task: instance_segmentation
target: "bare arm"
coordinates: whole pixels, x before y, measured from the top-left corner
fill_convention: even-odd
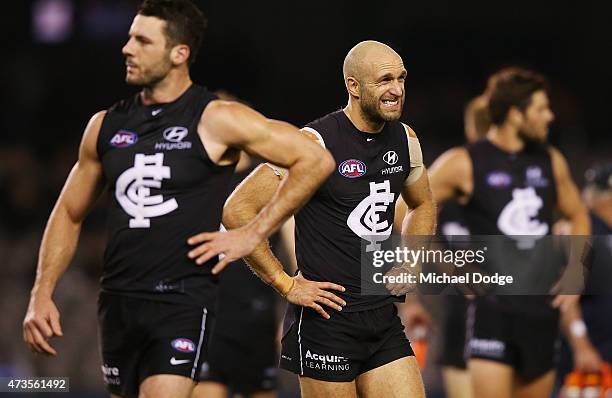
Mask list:
[[[429,179],[427,171],[421,162],[419,167],[422,167],[423,172],[416,181],[410,181],[410,176],[406,181],[402,193],[402,198],[410,210],[405,215],[402,227],[402,236],[415,235],[432,235],[435,233],[436,219],[436,208],[429,183]],[[410,138],[417,139],[416,135],[412,129],[408,128]],[[410,153],[411,158],[415,157],[422,158],[421,154]],[[420,146],[418,150],[420,153]]]
[[[411,181],[410,175],[404,184],[401,195],[406,207],[399,208],[404,214],[401,230],[403,245],[410,247],[420,247],[423,242],[422,236],[432,235],[435,233],[437,214],[436,206],[430,189],[428,173],[424,166],[420,163],[418,167],[422,167],[422,172],[416,181]],[[407,285],[403,284],[387,284],[387,288],[394,295],[398,295],[405,294]],[[420,265],[413,265],[412,272],[416,274],[420,273]],[[416,135],[412,129],[408,128],[409,136],[416,139]],[[413,154],[411,149],[410,155],[411,159],[416,156],[421,157],[421,154]],[[415,165],[411,162],[411,167]],[[397,221],[393,221],[397,226]],[[412,285],[408,287],[412,289]]]
[[[590,219],[586,207],[582,201],[577,188],[572,179],[566,159],[563,156],[556,148],[551,147],[550,150],[552,165],[557,191],[557,201],[559,210],[563,217],[571,222],[572,227],[571,231],[572,235],[590,235],[591,231]]]
[[[295,254],[295,220],[293,216],[284,223],[279,231],[280,239],[280,244],[283,251],[283,255],[287,256],[288,262],[287,266],[290,274],[294,274],[297,270],[297,260]]]
[[[593,346],[588,336],[588,330],[583,320],[579,303],[573,302],[565,311],[561,313],[561,327],[571,347],[573,354],[574,368],[584,372],[598,372],[601,368],[602,358]]]
[[[68,177],[57,202],[49,218],[40,247],[36,278],[24,324],[24,338],[33,351],[56,355],[55,351],[45,340],[55,335],[62,335],[59,320],[59,314],[52,300],[52,294],[59,279],[66,270],[74,254],[83,220],[101,192],[102,169],[96,150],[97,138],[105,112],[100,112],[92,117],[85,130],[79,150],[79,158]]]
[[[578,294],[582,289],[582,285],[584,268],[582,262],[584,251],[589,248],[588,239],[591,228],[587,209],[582,202],[578,191],[571,177],[568,165],[562,154],[554,147],[549,148],[557,193],[557,205],[562,216],[571,223],[571,235],[568,242],[570,247],[568,264],[558,284],[553,288],[553,292],[558,293],[552,303],[555,308],[559,308],[562,313],[576,305],[579,298]]]
[[[335,164],[329,152],[299,133],[298,129],[287,123],[268,119],[255,111],[239,103],[214,101],[205,109],[198,128],[199,133],[206,147],[215,148],[213,152],[222,154],[233,148],[241,149],[287,169],[287,177],[282,182],[272,198],[248,224],[235,231],[224,233],[204,233],[190,239],[188,243],[193,244],[208,241],[198,260],[201,263],[222,252],[227,256],[215,268],[216,273],[228,263],[249,253],[301,207],[333,170]]]
[[[434,200],[438,204],[442,204],[448,200],[453,199],[457,199],[465,202],[472,193],[473,188],[472,165],[469,155],[466,149],[462,147],[456,147],[448,150],[436,159],[430,168],[429,173],[431,188]]]
[[[254,219],[257,215],[272,199],[280,184],[281,180],[268,165],[262,164],[255,169],[236,189],[228,199],[224,207],[223,218],[223,224],[228,229],[235,229],[246,225]],[[285,273],[282,265],[272,252],[266,239],[257,246],[255,250],[245,258],[246,262],[263,281],[276,289],[281,295],[285,296],[292,284],[290,276]]]
[[[324,311],[320,304],[326,305],[340,311],[346,303],[332,293],[323,289],[345,290],[340,286],[332,283],[308,281],[300,275],[292,278],[284,272],[282,265],[272,252],[266,240],[258,245],[252,253],[245,257],[245,261],[262,280],[273,287],[290,302],[299,305],[313,308],[323,316],[329,318],[328,314]],[[267,165],[260,165],[235,190],[226,203],[223,216],[223,224],[230,229],[239,228],[249,223],[273,198],[282,177],[278,175]]]
[[[436,208],[430,188],[428,175],[426,171],[413,185],[405,186],[402,193],[402,197],[406,203],[409,210],[405,215],[402,228],[402,236],[434,235],[436,224]]]

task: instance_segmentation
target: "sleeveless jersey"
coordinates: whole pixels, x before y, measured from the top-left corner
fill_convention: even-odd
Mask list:
[[[320,187],[309,202],[296,214],[296,254],[299,267],[305,278],[318,281],[329,281],[343,285],[347,289],[345,293],[334,292],[348,302],[343,311],[359,311],[378,307],[395,300],[390,296],[369,296],[361,294],[361,256],[362,242],[367,253],[380,249],[381,243],[391,235],[395,210],[395,203],[401,192],[405,181],[410,171],[410,163],[407,132],[401,122],[387,122],[380,134],[363,133],[355,127],[341,109],[309,124],[303,129],[315,133],[336,160],[336,170]]]
[[[444,203],[438,214],[438,231],[440,235],[447,237],[447,236],[464,235],[469,235],[470,231],[468,230],[465,218],[465,209],[457,200],[451,200]]]
[[[556,187],[550,155],[546,146],[534,144],[526,146],[524,150],[518,153],[508,153],[485,139],[466,146],[473,165],[473,192],[465,210],[468,229],[472,235],[502,235],[510,236],[528,235],[536,239],[550,234],[553,222],[553,214],[557,201]],[[487,298],[507,309],[536,314],[554,314],[549,297],[540,295],[508,296],[500,295]],[[509,261],[511,267],[520,267],[527,263],[520,260],[522,255],[531,258],[528,263],[531,268],[536,262],[543,267],[545,262],[532,261],[535,252],[516,250],[516,246],[512,245],[512,254],[504,249],[489,250],[488,256],[500,255],[494,261]],[[543,268],[529,270],[529,277],[523,279],[520,283],[542,283],[543,274],[551,275]],[[540,256],[544,252],[540,249],[536,255]]]
[[[107,225],[108,241],[104,256],[104,266],[101,284],[103,291],[161,301],[189,304],[199,306],[209,303],[215,296],[216,280],[211,273],[211,266],[218,261],[217,256],[201,267],[186,256],[191,247],[186,242],[189,236],[202,232],[219,230],[223,205],[229,193],[229,185],[235,165],[219,166],[211,162],[196,129],[205,106],[216,97],[204,88],[194,84],[174,102],[144,106],[139,95],[116,103],[108,110],[101,127],[97,147],[110,197]]]

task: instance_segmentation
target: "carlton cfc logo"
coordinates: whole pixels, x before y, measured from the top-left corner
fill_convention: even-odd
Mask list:
[[[345,177],[350,178],[355,178],[363,176],[366,172],[366,165],[362,161],[355,159],[349,159],[344,161],[339,165],[338,169],[339,173]]]

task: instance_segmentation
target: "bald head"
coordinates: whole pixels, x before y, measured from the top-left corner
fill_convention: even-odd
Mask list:
[[[394,62],[398,62],[402,63],[401,57],[390,47],[380,42],[370,40],[363,41],[354,46],[348,53],[344,61],[343,68],[343,73],[345,81],[349,76],[361,81],[366,76],[372,73],[377,63]]]
[[[407,73],[404,67],[402,59],[393,49],[382,43],[374,41],[362,41],[350,50],[345,59],[343,66],[344,81],[349,95],[347,108],[353,115],[353,120],[358,117],[367,122],[369,131],[380,131],[386,121],[397,121],[401,116],[405,97],[404,92],[404,83]]]

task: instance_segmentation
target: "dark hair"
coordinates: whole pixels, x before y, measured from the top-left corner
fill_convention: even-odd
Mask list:
[[[528,70],[514,67],[504,69],[494,74],[490,79],[491,82],[489,102],[488,106],[491,123],[498,125],[502,124],[505,120],[511,107],[515,106],[524,112],[530,104],[533,93],[542,90],[547,90],[547,82],[543,76],[535,72]]]
[[[178,44],[185,44],[190,48],[189,65],[194,63],[201,44],[202,43],[204,31],[207,25],[207,19],[199,8],[189,0],[144,0],[139,7],[137,13],[144,16],[153,16],[165,21],[166,25],[165,34],[169,45],[174,46]]]

